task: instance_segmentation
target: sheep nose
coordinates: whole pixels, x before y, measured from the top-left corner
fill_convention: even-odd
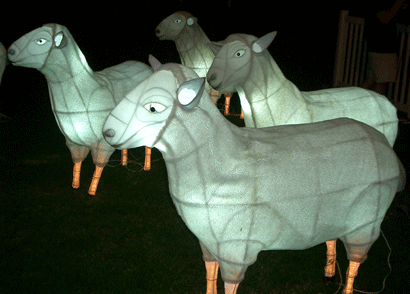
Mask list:
[[[109,129],[105,131],[104,134],[105,137],[111,138],[115,136],[115,131],[113,129]]]
[[[157,36],[160,35],[161,32],[160,29],[156,29],[155,32],[155,33]]]

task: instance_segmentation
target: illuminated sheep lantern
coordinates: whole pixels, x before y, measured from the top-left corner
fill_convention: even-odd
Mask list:
[[[400,176],[399,161],[384,135],[369,126],[351,119],[344,118],[311,124],[302,124],[258,129],[237,127],[226,120],[212,102],[205,88],[205,81],[192,70],[182,65],[174,64],[161,65],[152,56],[150,62],[156,71],[127,95],[109,115],[103,129],[106,140],[114,147],[120,149],[142,146],[157,147],[162,154],[167,167],[170,193],[179,214],[187,226],[199,239],[207,272],[207,294],[216,294],[216,283],[219,266],[225,283],[225,293],[231,294],[236,292],[248,266],[254,263],[260,251],[288,249],[295,250],[305,249],[324,242],[328,245],[328,258],[325,270],[325,276],[334,275],[335,245],[337,238],[341,239],[345,246],[350,261],[344,293],[352,293],[354,279],[372,244],[379,236],[381,222],[397,190]]]
[[[88,193],[95,196],[101,174],[111,155],[116,150],[104,140],[101,132],[103,124],[111,110],[118,104],[122,97],[152,73],[152,69],[144,63],[133,61],[128,61],[98,72],[93,72],[72,36],[66,27],[56,24],[47,24],[26,34],[12,44],[9,50],[8,56],[13,65],[33,68],[37,69],[45,75],[48,85],[52,109],[58,125],[65,138],[74,163],[72,187],[78,189],[80,182],[80,176],[81,164],[90,150],[96,167]]]
[[[267,49],[275,37],[277,32],[272,32],[260,38],[251,35],[241,34],[235,34],[228,36],[224,42],[210,44],[216,55],[212,65],[207,75],[207,80],[213,88],[223,93],[231,91],[233,87],[238,91],[243,112],[246,126],[259,128],[278,125],[308,123],[343,117],[351,118],[365,123],[377,129],[386,136],[392,147],[397,135],[398,125],[397,110],[385,97],[374,92],[355,87],[328,89],[318,91],[302,92],[290,81],[285,77]]]
[[[193,69],[197,73],[199,77],[206,77],[208,71],[211,66],[215,56],[214,52],[209,47],[210,40],[200,26],[199,26],[197,18],[192,15],[191,13],[183,11],[178,11],[164,19],[157,27],[155,31],[157,37],[161,40],[169,40],[174,41],[181,60],[182,64]],[[220,96],[219,92],[214,90],[207,82],[206,85],[206,89],[209,93],[213,101],[216,103]],[[226,107],[229,107],[229,103],[232,93],[226,93]],[[225,108],[225,114],[228,114],[229,110]]]

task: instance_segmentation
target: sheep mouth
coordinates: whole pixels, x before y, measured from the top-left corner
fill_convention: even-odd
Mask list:
[[[212,83],[213,82],[208,80],[208,82],[212,88],[218,91],[221,87],[222,84],[222,80],[218,85],[215,85]]]
[[[156,35],[159,40],[163,40],[167,35],[166,33],[164,34],[158,34]]]

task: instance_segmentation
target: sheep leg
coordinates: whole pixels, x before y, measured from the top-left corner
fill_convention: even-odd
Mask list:
[[[89,188],[88,193],[91,195],[95,195],[102,172],[104,168],[105,167],[103,167],[96,165],[96,167],[93,176],[91,184]]]
[[[147,147],[145,147],[145,156],[144,169],[145,171],[149,171],[151,168],[151,148]]]
[[[74,189],[78,189],[80,185],[80,174],[82,161],[74,163],[73,172],[72,188]]]
[[[236,294],[237,292],[237,288],[238,290],[239,283],[234,284],[228,283],[225,282],[225,294]]]
[[[127,149],[123,149],[125,150],[121,150],[121,162],[122,166],[126,166],[127,164],[127,153],[128,153]]]
[[[343,291],[343,294],[353,294],[353,286],[354,280],[358,273],[358,269],[360,265],[360,263],[359,262],[349,261],[349,266],[346,274],[347,276],[346,281],[346,285]]]
[[[327,260],[325,268],[325,278],[330,282],[335,275],[336,251],[336,243],[337,239],[335,239],[333,240],[326,241],[327,249]]]
[[[220,93],[220,92],[215,90],[211,88],[210,88],[208,92],[212,101],[213,101],[216,106],[218,100],[219,99],[221,94]]]
[[[229,111],[230,103],[232,95],[232,93],[229,93],[224,95],[225,97],[224,113],[224,115],[229,115]]]
[[[206,294],[217,294],[217,279],[218,275],[219,265],[217,261],[205,261],[206,270],[206,274],[207,286]]]
[[[73,173],[72,187],[75,189],[78,189],[80,185],[80,174],[82,161],[85,159],[88,154],[90,150],[89,147],[77,145],[66,138],[66,144],[70,151],[73,162],[74,162]]]

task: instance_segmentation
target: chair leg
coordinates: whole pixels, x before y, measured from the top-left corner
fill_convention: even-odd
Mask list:
[[[336,243],[337,239],[332,240],[326,241],[327,249],[327,260],[325,268],[325,277],[329,280],[331,280],[335,275],[336,252]]]
[[[144,169],[145,171],[149,171],[151,168],[151,148],[147,147],[145,147],[145,156]]]
[[[128,150],[126,149],[122,150],[121,151],[121,162],[122,166],[126,166],[127,164],[127,156]]]
[[[349,266],[346,275],[346,285],[343,291],[343,294],[353,294],[353,286],[354,280],[358,273],[358,271],[360,264],[359,262],[350,261],[349,264]]]
[[[234,284],[226,283],[225,281],[225,294],[236,294],[237,292],[237,288],[238,290],[239,283]]]
[[[91,195],[95,195],[99,182],[99,181],[101,177],[102,172],[104,168],[96,165],[96,167],[93,176],[91,184],[89,188],[88,193]]]
[[[80,161],[81,162],[76,162],[74,163],[73,172],[72,188],[74,189],[78,189],[80,185],[80,176],[81,166],[82,162]]]
[[[219,265],[217,261],[213,261],[209,262],[205,261],[206,270],[206,274],[207,286],[206,294],[217,294],[217,281],[218,275]]]

